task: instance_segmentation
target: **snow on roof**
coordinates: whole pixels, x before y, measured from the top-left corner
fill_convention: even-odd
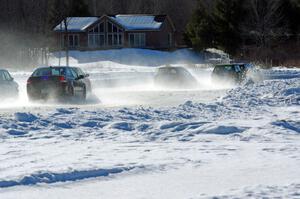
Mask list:
[[[115,15],[113,16],[108,16],[112,21],[117,23],[127,30],[159,30],[161,27],[165,18],[165,15]],[[68,17],[67,19],[68,27],[68,31],[73,32],[83,32],[87,28],[101,18],[97,17]],[[54,30],[55,31],[59,32],[64,30],[65,28],[63,20],[62,22],[55,27]]]
[[[110,19],[116,22],[122,26],[127,30],[159,30],[163,22],[161,21],[156,20],[156,16],[152,15],[117,15],[113,16],[109,16]]]
[[[67,20],[67,25],[68,31],[73,32],[82,32],[88,27],[94,23],[100,18],[98,17],[68,17]],[[54,29],[54,31],[64,31],[65,28],[63,20],[61,23],[57,25]]]

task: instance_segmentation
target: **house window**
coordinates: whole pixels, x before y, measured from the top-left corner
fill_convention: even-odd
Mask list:
[[[100,23],[102,24],[99,24],[90,30],[89,29],[88,36],[88,46],[92,48],[94,48],[101,47],[105,45],[105,38],[104,27],[104,23]]]
[[[89,34],[88,37],[88,43],[89,47],[101,47],[105,45],[105,34]]]
[[[109,22],[107,23],[108,31],[109,32],[111,33],[113,29],[112,25],[113,27],[113,24]]]
[[[134,34],[129,34],[129,38],[130,46],[134,46]]]
[[[146,37],[145,33],[131,33],[129,34],[129,38],[130,46],[133,47],[145,47],[146,45]]]
[[[124,38],[123,30],[119,28],[119,27],[115,25],[110,22],[107,22],[107,27],[108,31],[107,36],[108,46],[122,46],[123,44],[123,36]]]
[[[68,37],[68,41],[69,47],[78,47],[79,45],[79,35],[75,34],[69,34]]]

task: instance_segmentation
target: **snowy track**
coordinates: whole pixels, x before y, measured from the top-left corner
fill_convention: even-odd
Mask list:
[[[100,88],[97,96],[101,99],[102,103],[83,105],[52,105],[42,106],[29,104],[12,109],[1,107],[0,117],[0,198],[100,198],[162,198],[209,198],[215,196],[222,198],[257,198],[268,197],[299,198],[300,180],[300,112],[300,85],[299,70],[280,70],[281,78],[276,70],[270,76],[276,77],[257,84],[251,84],[229,90],[164,91],[149,90],[143,91],[136,89],[129,92],[120,90],[112,90]]]

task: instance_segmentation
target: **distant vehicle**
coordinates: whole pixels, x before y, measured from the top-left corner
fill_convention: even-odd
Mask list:
[[[225,64],[215,65],[212,75],[212,77],[213,81],[228,83],[238,84],[243,82],[246,80],[256,81],[259,79],[261,79],[261,75],[257,72],[255,68],[252,64],[240,63],[234,63],[230,64]]]
[[[198,82],[188,70],[183,67],[177,67],[165,66],[167,67],[162,67],[158,69],[157,73],[154,78],[155,85],[157,85],[162,87],[173,88],[194,88],[198,86]]]
[[[74,67],[65,67],[52,66],[48,67],[43,67],[36,69],[33,73],[29,78],[27,82],[27,93],[30,100],[36,100],[53,98],[76,97],[82,100],[86,100],[87,94],[91,92],[91,84],[89,79],[89,75],[84,73],[80,68]]]
[[[1,69],[0,70],[0,88],[1,96],[5,98],[13,98],[18,97],[19,89],[18,90],[18,85],[14,80],[7,70]]]

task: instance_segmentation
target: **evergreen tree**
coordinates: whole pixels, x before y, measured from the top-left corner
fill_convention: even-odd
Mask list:
[[[289,27],[293,35],[300,34],[300,20],[299,22],[300,16],[300,0],[286,0],[286,4],[285,15],[287,16],[288,20],[290,26]]]
[[[227,52],[232,54],[236,53],[239,48],[241,43],[240,24],[244,19],[243,0],[218,0],[210,6],[212,7],[210,12],[209,7],[204,0],[198,0],[198,7],[193,16],[190,22],[187,27],[186,33],[186,37],[191,45],[198,50],[202,50],[209,47],[213,47],[221,49]]]
[[[240,25],[244,18],[245,17],[243,7],[243,0],[217,0],[216,7],[213,13],[213,25],[216,32],[216,46],[221,49],[229,53],[234,54],[238,51],[241,44],[242,36],[241,37]]]
[[[185,34],[185,39],[187,43],[194,47],[197,50],[203,50],[210,47],[216,47],[215,44],[216,30],[215,30],[212,22],[213,20],[206,5],[205,5],[204,1],[200,0],[199,0],[197,9],[193,15],[191,20],[190,23],[188,23]]]
[[[70,2],[69,15],[70,16],[74,16],[81,17],[88,16],[90,15],[89,8],[85,0],[73,0]]]

